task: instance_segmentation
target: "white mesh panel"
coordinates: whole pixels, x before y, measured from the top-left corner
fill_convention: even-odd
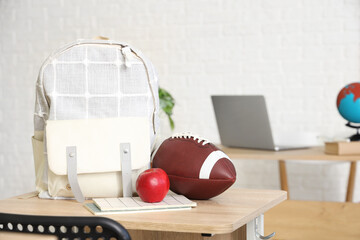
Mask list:
[[[47,79],[53,79],[54,75],[54,65],[50,64],[44,69],[44,78]],[[44,82],[44,87],[46,88],[47,92],[52,93],[54,92],[54,81],[48,81]]]
[[[121,50],[119,48],[103,46],[91,45],[85,45],[88,46],[87,53],[89,62],[90,61],[101,62],[105,62],[112,63],[116,62],[117,58],[119,54],[117,53]]]
[[[61,55],[57,58],[59,62],[60,61],[64,61],[66,62],[75,61],[83,61],[83,60],[85,57],[85,53],[84,48],[75,47],[71,47],[73,48],[68,49],[66,53]]]
[[[104,118],[115,117],[119,116],[118,111],[118,98],[116,97],[91,97],[88,102],[88,118]]]
[[[88,67],[88,91],[90,95],[103,94],[113,94],[111,95],[117,94],[118,90],[119,83],[118,68],[116,65],[108,64],[89,64]]]
[[[120,78],[123,79],[131,79],[131,81],[120,81],[121,86],[120,88],[122,93],[127,94],[145,94],[149,92],[149,86],[147,81],[143,81],[142,79],[147,79],[146,71],[144,66],[141,62],[141,64],[134,64],[130,67],[132,68],[127,68],[123,65],[121,68]]]
[[[56,71],[53,77],[49,79],[44,79],[46,83],[48,81],[53,81],[56,87],[55,91],[59,94],[71,94],[80,95],[80,94],[84,95],[86,88],[86,80],[85,82],[86,74],[86,68],[84,64],[80,63],[70,64],[62,63],[58,63],[54,60],[53,65],[56,65],[55,69]],[[48,89],[45,90],[49,93]]]
[[[159,105],[157,79],[152,64],[137,50],[131,48],[136,54],[132,52],[125,59],[131,64],[130,68],[125,66],[125,60],[119,43],[104,41],[90,41],[86,40],[70,44],[48,58],[40,72],[37,84],[37,92],[35,112],[35,130],[44,130],[44,120],[98,118],[137,116],[146,116],[149,120],[151,139],[154,139],[153,113],[155,107],[155,127],[158,128],[158,111]],[[152,87],[152,92],[149,86],[149,80]],[[144,61],[147,67],[145,68]]]
[[[70,97],[58,96],[56,99],[56,103],[51,105],[51,110],[53,107],[53,114],[49,116],[51,120],[56,119],[56,120],[77,119],[81,119],[85,118],[86,114],[86,99],[83,97]]]
[[[120,116],[130,116],[128,115],[137,116],[145,116],[150,115],[150,110],[147,105],[147,102],[149,97],[147,96],[125,96],[120,99]]]

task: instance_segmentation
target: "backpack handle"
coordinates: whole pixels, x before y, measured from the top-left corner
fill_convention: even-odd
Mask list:
[[[111,40],[107,37],[101,36],[96,36],[92,39],[97,40]]]

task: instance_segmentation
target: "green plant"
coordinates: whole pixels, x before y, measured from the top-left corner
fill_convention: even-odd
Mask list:
[[[160,106],[166,114],[168,117],[170,124],[171,129],[173,130],[175,126],[173,119],[172,120],[173,109],[175,105],[175,100],[169,92],[162,88],[159,88],[159,92]]]

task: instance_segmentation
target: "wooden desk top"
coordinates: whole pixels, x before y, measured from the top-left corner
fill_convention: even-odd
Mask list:
[[[324,147],[315,147],[311,148],[294,150],[276,151],[259,150],[239,148],[231,148],[220,146],[220,149],[224,151],[230,158],[235,159],[249,159],[272,160],[324,160],[347,161],[356,161],[360,160],[360,155],[349,155],[343,156],[324,154]]]
[[[117,215],[105,215],[119,222],[127,229],[142,230],[179,232],[200,233],[212,233],[217,234],[230,233],[249,222],[258,216],[286,199],[287,195],[286,191],[276,190],[231,189],[218,196],[208,201],[196,201],[198,206],[190,210],[146,213],[121,214]],[[93,216],[90,212],[83,207],[82,204],[72,200],[48,200],[40,199],[33,194],[29,194],[4,200],[0,200],[0,212],[15,213],[21,214],[69,216]]]
[[[329,240],[341,239],[352,240],[360,240],[360,207],[359,203],[339,202],[324,202],[287,200],[268,211],[265,215],[265,235],[276,232],[276,239],[286,239]]]

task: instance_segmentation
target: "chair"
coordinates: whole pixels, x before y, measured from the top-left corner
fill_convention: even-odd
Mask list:
[[[99,240],[97,239],[106,240],[110,239],[113,240],[132,240],[126,229],[120,224],[112,219],[101,217],[86,217],[64,216],[48,216],[26,215],[0,213],[0,231],[34,234],[54,235],[61,240],[79,240],[86,239]]]

